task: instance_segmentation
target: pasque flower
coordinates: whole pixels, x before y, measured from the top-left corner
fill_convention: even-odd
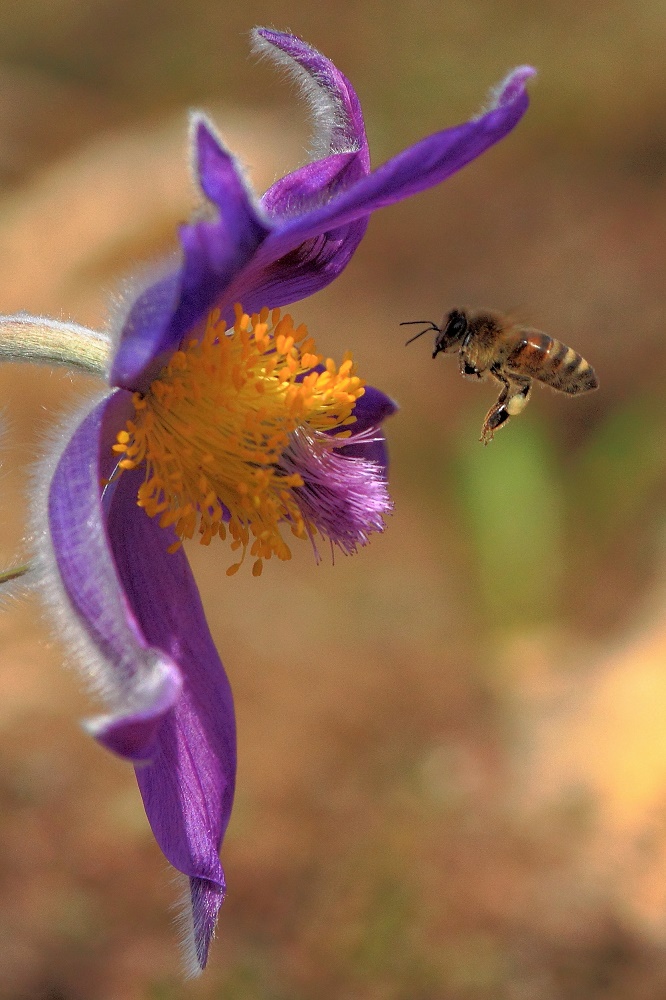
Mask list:
[[[95,692],[104,699],[105,713],[86,724],[99,743],[133,762],[149,822],[167,860],[190,880],[185,910],[191,972],[203,968],[226,886],[218,854],[231,811],[236,765],[234,711],[229,685],[211,637],[181,542],[195,536],[230,553],[226,571],[233,574],[247,558],[257,576],[267,558],[289,559],[294,538],[353,551],[381,527],[390,505],[386,489],[386,457],[381,423],[395,408],[385,394],[362,383],[349,356],[338,365],[318,353],[312,337],[279,309],[327,286],[350,261],[373,211],[444,180],[508,133],[526,111],[529,66],[515,70],[493,94],[488,109],[476,119],[425,138],[372,172],[359,100],[347,79],[321,54],[292,35],[257,28],[254,46],[292,72],[310,102],[316,123],[315,159],[276,182],[260,199],[250,190],[237,163],[202,115],[192,116],[191,153],[207,211],[179,231],[183,255],[132,296],[117,330],[108,335],[21,315],[0,320],[0,354],[18,359],[42,358],[106,371],[106,392],[59,436],[56,449],[42,469],[34,519],[36,560],[43,590]]]

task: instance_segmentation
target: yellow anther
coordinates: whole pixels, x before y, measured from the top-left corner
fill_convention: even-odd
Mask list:
[[[323,362],[304,324],[294,329],[292,317],[265,307],[250,317],[238,303],[234,308],[234,325],[228,330],[217,309],[211,312],[205,324],[189,336],[145,394],[134,393],[134,416],[118,434],[111,450],[120,456],[117,474],[145,463],[146,477],[138,492],[137,503],[164,528],[173,527],[179,539],[167,548],[175,553],[184,539],[196,536],[207,546],[216,535],[242,556],[226,572],[236,574],[248,552],[254,559],[252,575],[260,575],[264,561],[274,556],[284,561],[292,554],[282,535],[285,530],[299,538],[311,538],[318,532],[314,523],[304,521],[296,491],[305,485],[301,474],[285,471],[282,461],[294,434],[301,430],[309,437],[339,428],[335,437],[351,433],[341,429],[354,422],[353,405],[363,392],[363,383],[354,375],[351,357],[345,356],[339,370],[331,358],[326,360],[324,373],[311,370]]]

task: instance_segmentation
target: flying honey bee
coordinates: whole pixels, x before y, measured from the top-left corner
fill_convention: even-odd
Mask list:
[[[406,322],[399,325],[428,324],[426,328],[408,340],[407,344],[428,332],[435,332],[433,359],[440,353],[458,353],[461,375],[482,378],[492,378],[502,386],[499,397],[485,417],[480,440],[487,445],[492,439],[496,430],[524,409],[529,399],[533,380],[537,380],[561,392],[574,395],[596,389],[598,381],[592,366],[572,348],[540,331],[518,325],[499,311],[484,309],[454,309],[444,316],[441,327],[428,320]]]

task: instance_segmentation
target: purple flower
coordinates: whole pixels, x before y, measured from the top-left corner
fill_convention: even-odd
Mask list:
[[[348,357],[338,366],[320,356],[308,334],[278,309],[322,289],[343,271],[363,236],[371,212],[442,181],[510,132],[528,107],[524,84],[533,72],[528,66],[514,71],[494,94],[490,108],[474,120],[428,137],[372,172],[359,100],[346,78],[322,55],[292,35],[257,28],[253,36],[257,50],[282,64],[295,76],[310,101],[317,126],[317,158],[277,182],[259,200],[248,187],[236,161],[201,115],[192,118],[192,156],[209,213],[181,229],[182,260],[132,298],[109,361],[109,390],[70,427],[44,471],[43,495],[35,514],[38,557],[45,593],[96,692],[104,698],[107,713],[87,723],[91,734],[106,747],[133,762],[149,822],[165,857],[190,880],[186,908],[191,972],[203,969],[226,885],[218,854],[232,808],[236,759],[234,714],[230,687],[210,636],[181,541],[198,534],[203,544],[225,539],[237,556],[227,572],[234,573],[249,553],[256,576],[268,558],[289,559],[288,536],[326,542],[352,553],[381,527],[390,505],[386,489],[386,452],[380,423],[395,407],[381,391],[363,385]],[[99,351],[100,336],[61,324],[63,336],[79,337],[80,352]],[[35,320],[18,316],[3,320],[3,330],[34,329]],[[50,320],[42,326],[44,339],[59,325]]]

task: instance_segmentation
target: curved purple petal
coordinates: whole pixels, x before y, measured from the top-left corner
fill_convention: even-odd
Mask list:
[[[184,680],[182,696],[161,727],[157,747],[150,764],[137,769],[137,779],[147,814],[159,846],[172,865],[192,878],[191,885],[196,952],[199,964],[203,968],[218,911],[224,897],[225,883],[218,853],[230,816],[234,791],[236,759],[234,710],[230,687],[208,629],[195,581],[182,550],[170,555],[166,548],[176,537],[136,506],[136,493],[145,473],[140,468],[126,474],[131,489],[116,493],[108,513],[108,530],[111,547],[126,598],[147,641],[173,658],[180,666]]]
[[[270,254],[258,254],[248,267],[238,274],[219,305],[225,315],[231,316],[231,308],[234,302],[241,301],[247,312],[257,311],[270,302],[271,308],[292,304],[329,285],[347,266],[363,237],[368,225],[368,218],[362,218],[349,225],[324,232],[313,238],[299,243],[278,259],[270,260]]]
[[[369,156],[362,112],[359,100],[350,82],[333,63],[312,47],[294,35],[259,27],[251,32],[255,50],[285,68],[296,79],[310,104],[317,128],[315,137],[317,155],[321,157],[334,153],[360,151],[362,155],[360,163],[366,173],[369,168]]]
[[[182,285],[182,276],[180,268],[146,287],[134,301],[122,329],[119,344],[113,359],[109,379],[111,385],[123,387],[133,391],[138,388],[139,375],[148,367],[152,365],[155,357],[171,341],[170,332],[173,316],[180,300]]]
[[[262,29],[256,35],[270,52],[278,52],[294,64],[316,90],[326,93],[328,115],[340,114],[332,125],[327,148],[334,151],[322,162],[311,163],[278,182],[265,196],[265,209],[250,194],[237,163],[202,117],[195,118],[193,133],[201,188],[218,210],[218,218],[186,224],[181,231],[184,260],[181,271],[145,290],[130,312],[112,368],[111,383],[133,390],[145,390],[166,357],[215,305],[229,320],[233,303],[240,300],[247,311],[293,303],[325,287],[340,274],[359,245],[372,212],[444,180],[502,138],[517,124],[529,104],[524,84],[533,72],[528,66],[516,70],[497,91],[491,109],[477,119],[430,136],[406,150],[372,173],[368,173],[367,148],[357,97],[343,76],[321,55],[294,37]],[[337,149],[348,143],[362,144],[357,149]]]
[[[260,260],[280,257],[302,241],[314,238],[332,227],[340,227],[443,181],[507,135],[524,115],[529,102],[525,84],[535,71],[530,67],[520,67],[511,74],[497,90],[491,109],[476,119],[431,135],[405,150],[325,203],[300,216],[287,220],[269,236],[259,251]]]
[[[327,201],[334,195],[354,183],[360,175],[365,175],[367,171],[359,172],[359,152],[337,154],[311,162],[279,179],[262,196],[262,205],[274,221],[298,215]]]
[[[144,763],[156,754],[158,734],[165,717],[181,696],[183,683],[180,671],[176,668],[165,669],[163,658],[155,654],[153,676],[149,673],[148,663],[142,674],[141,682],[136,684],[131,709],[124,707],[116,714],[99,716],[84,723],[86,729],[95,739],[108,749],[134,763]]]
[[[525,83],[534,72],[530,67],[522,67],[511,74],[497,92],[492,108],[479,118],[435,134],[410,147],[371,173],[332,193],[330,199],[299,214],[287,215],[275,226],[246,269],[237,275],[225,296],[224,307],[239,299],[251,312],[264,305],[279,306],[302,299],[322,289],[344,270],[362,237],[370,214],[378,208],[389,205],[443,181],[509,133],[527,110],[528,100]],[[292,201],[298,196],[292,190],[297,180],[291,179],[288,186]],[[303,168],[303,181],[307,182],[307,168]]]
[[[216,914],[224,895],[225,884],[218,853],[231,811],[235,779],[235,725],[231,690],[207,627],[197,588],[182,550],[170,555],[166,550],[175,537],[136,505],[136,494],[145,473],[140,469],[124,473],[103,498],[99,479],[109,477],[114,460],[110,445],[127,416],[129,395],[120,390],[96,406],[75,431],[58,464],[49,493],[49,523],[56,562],[67,596],[94,647],[103,658],[97,680],[111,704],[112,715],[93,722],[91,728],[104,745],[135,760],[148,760],[136,772],[148,819],[160,848],[172,865],[191,878],[196,953],[201,967],[205,962]]]
[[[525,83],[534,72],[529,66],[514,71],[497,90],[491,109],[478,118],[430,136],[399,154],[377,169],[349,184],[330,185],[330,198],[298,213],[289,212],[298,202],[298,181],[308,187],[312,165],[308,165],[285,181],[285,191],[267,192],[268,203],[275,225],[250,262],[235,277],[219,305],[225,311],[237,300],[249,311],[255,311],[264,305],[279,306],[297,301],[325,287],[344,270],[364,234],[370,214],[376,209],[393,203],[443,181],[509,133],[529,107]],[[278,211],[285,214],[278,219],[273,214]],[[306,202],[313,200],[308,189]]]
[[[128,603],[111,554],[104,524],[100,480],[110,475],[113,461],[111,428],[121,426],[128,413],[128,394],[119,392],[107,398],[90,413],[76,430],[58,462],[49,493],[48,517],[54,556],[65,592],[94,647],[90,660],[90,671],[93,682],[109,703],[113,715],[91,722],[91,730],[104,742],[133,760],[149,758],[154,750],[157,729],[179,697],[182,683],[179,667],[165,651],[153,648],[146,639]],[[131,732],[122,732],[123,719],[131,720]],[[113,733],[114,721],[119,728]]]
[[[193,129],[198,176],[203,191],[218,209],[219,214],[216,219],[197,222],[181,227],[181,242],[184,251],[183,284],[182,298],[172,320],[172,330],[180,334],[193,327],[217,301],[241,266],[251,258],[270,231],[270,224],[260,204],[246,183],[237,161],[222,145],[204,118],[196,116]]]

